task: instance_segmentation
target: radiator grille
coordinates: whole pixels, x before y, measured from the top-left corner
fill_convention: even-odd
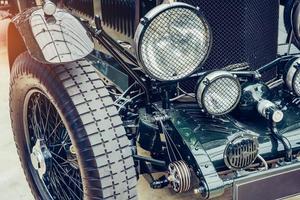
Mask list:
[[[68,6],[69,7],[75,9],[77,11],[81,12],[86,15],[90,17],[94,17],[94,11],[93,0],[68,0],[70,1],[66,1]]]
[[[102,16],[103,23],[104,25],[113,29],[132,38],[134,37],[135,27],[135,0],[101,0]]]
[[[219,69],[230,65],[243,64],[243,65],[247,64],[253,70],[275,59],[277,55],[279,5],[278,1],[262,0],[194,0],[179,0],[182,2],[188,3],[199,7],[201,11],[207,19],[211,27],[213,36],[213,42],[210,55],[201,70]],[[183,86],[190,91],[194,89],[195,80],[182,83]],[[268,73],[268,76],[273,76],[274,72],[272,73]]]

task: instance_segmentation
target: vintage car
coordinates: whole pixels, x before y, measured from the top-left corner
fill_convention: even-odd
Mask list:
[[[121,200],[138,199],[136,186],[139,176],[144,176],[152,189],[169,187],[177,193],[192,192],[192,199],[210,199],[224,196],[226,190],[234,200],[269,200],[287,198],[300,193],[300,60],[299,56],[300,40],[300,0],[240,0],[236,1],[218,0],[186,0],[174,1],[152,0],[10,0],[1,2],[0,10],[7,12],[5,27],[2,20],[0,26],[5,28],[11,80],[10,89],[10,110],[13,133],[21,163],[31,190],[36,199],[67,200],[86,199]],[[287,35],[285,44],[278,43],[280,8],[284,9],[283,20]],[[278,47],[286,47],[284,51],[278,51]]]

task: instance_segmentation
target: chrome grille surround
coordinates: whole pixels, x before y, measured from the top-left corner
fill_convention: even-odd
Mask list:
[[[236,170],[244,169],[245,168],[250,166],[256,159],[258,155],[259,151],[259,144],[256,136],[248,133],[240,133],[236,135],[228,142],[228,143],[224,151],[224,161],[226,165],[229,169]]]

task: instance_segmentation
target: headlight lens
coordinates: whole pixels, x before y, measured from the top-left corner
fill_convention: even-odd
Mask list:
[[[150,11],[141,21],[135,35],[135,46],[138,59],[141,65],[150,76],[161,81],[167,81],[178,80],[188,76],[194,72],[205,60],[209,51],[211,43],[211,35],[209,27],[205,19],[199,15],[199,11],[195,8],[187,4],[181,3],[174,3],[172,4],[163,4]]]
[[[293,83],[294,92],[298,95],[296,96],[300,96],[300,70],[297,70],[297,73],[296,71]]]
[[[228,113],[234,109],[238,103],[240,99],[241,95],[241,89],[239,81],[230,73],[225,71],[215,71],[205,76],[201,81],[198,87],[197,92],[197,100],[201,108],[202,108],[210,114],[215,115],[223,115]]]
[[[287,63],[286,68],[285,80],[286,84],[291,91],[293,91],[294,94],[299,97],[300,95],[300,62],[300,58],[299,58],[291,60]]]

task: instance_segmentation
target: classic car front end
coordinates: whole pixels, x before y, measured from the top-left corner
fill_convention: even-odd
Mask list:
[[[24,170],[36,199],[136,199],[136,177],[145,176],[154,190],[170,186],[177,193],[193,191],[194,198],[210,199],[224,195],[225,191],[231,193],[233,199],[245,200],[250,199],[272,200],[291,197],[300,193],[300,61],[298,52],[300,47],[300,0],[277,1],[263,0],[244,0],[231,2],[219,0],[204,1],[200,0],[164,1],[136,0],[101,0],[16,1],[10,4],[14,17],[7,29],[8,53],[13,76],[11,88],[11,114],[14,132]],[[284,11],[284,22],[287,34],[286,45],[278,42],[280,4]],[[163,174],[157,180],[152,176],[155,171]],[[65,191],[61,188],[69,181],[72,186]],[[278,51],[279,46],[286,47],[287,51]],[[24,73],[31,81],[24,83]],[[71,172],[76,175],[71,178],[65,175]],[[296,53],[291,53],[292,46],[297,49]],[[148,152],[148,156],[141,154],[142,150]],[[33,65],[32,69],[25,64]],[[55,175],[60,179],[52,179]]]

